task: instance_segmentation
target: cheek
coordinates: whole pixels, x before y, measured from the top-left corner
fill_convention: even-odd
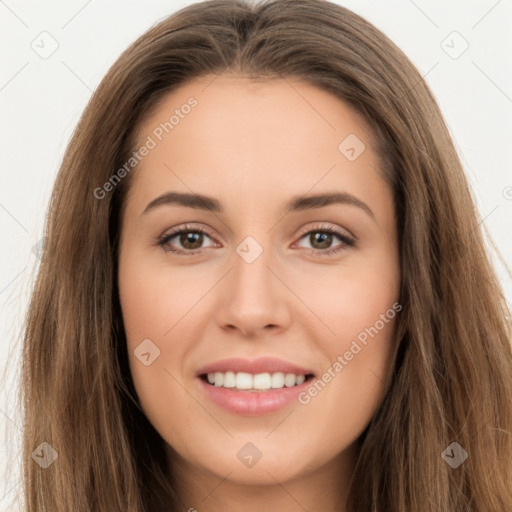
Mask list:
[[[178,333],[181,326],[179,322],[188,309],[183,291],[188,284],[177,279],[177,272],[166,271],[154,265],[145,265],[142,258],[136,259],[134,252],[120,259],[119,272],[119,292],[124,326],[126,335],[129,366],[134,385],[141,407],[151,424],[161,433],[165,433],[165,440],[171,444],[179,441],[176,433],[180,424],[180,417],[168,414],[168,410],[184,411],[190,407],[190,399],[181,386],[180,363],[186,356],[187,345],[176,343],[170,346],[170,342],[173,332]]]
[[[198,302],[205,291],[205,276],[187,273],[182,267],[171,268],[156,264],[146,257],[139,256],[135,253],[120,259],[119,278],[119,291],[124,324],[129,344],[135,342],[140,338],[148,338],[163,339],[184,314]]]
[[[394,330],[401,308],[399,303],[400,275],[398,261],[388,257],[375,257],[354,265],[341,267],[334,272],[332,267],[327,269],[323,282],[318,274],[309,277],[302,292],[308,299],[308,304],[315,315],[309,326],[310,337],[315,340],[328,361],[316,386],[312,386],[304,397],[303,403],[310,403],[320,415],[339,410],[349,411],[354,424],[361,428],[370,420],[384,392],[384,382],[390,367],[394,344]],[[312,287],[312,281],[326,285]],[[327,415],[323,420],[328,421]]]
[[[308,315],[318,328],[316,337],[311,331],[312,338],[318,338],[318,332],[328,342],[329,352],[343,350],[345,345],[376,323],[399,298],[400,284],[400,272],[395,259],[375,254],[370,258],[347,260],[347,264],[340,264],[339,267],[331,266],[318,267],[297,278],[294,291],[303,299],[312,314]],[[378,330],[384,330],[380,322]]]

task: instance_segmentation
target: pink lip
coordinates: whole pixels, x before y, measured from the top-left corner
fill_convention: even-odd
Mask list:
[[[202,376],[209,373],[231,371],[236,372],[246,372],[251,374],[280,372],[285,373],[292,373],[298,375],[314,375],[313,371],[286,361],[271,357],[262,357],[254,360],[249,360],[241,358],[230,358],[211,363],[201,368],[197,373],[198,381],[202,389],[213,402],[232,413],[248,416],[255,416],[274,412],[295,401],[298,403],[297,396],[312,383],[312,379],[308,379],[302,384],[288,388],[272,389],[265,391],[246,391],[214,386],[208,383]]]
[[[258,392],[240,391],[227,388],[213,386],[201,378],[197,378],[198,382],[209,398],[215,403],[230,412],[241,415],[248,416],[256,416],[274,412],[284,407],[294,401],[298,405],[298,395],[308,387],[311,383],[313,379],[308,379],[303,384],[287,388],[274,389]]]
[[[250,360],[241,358],[229,358],[211,363],[203,367],[197,372],[197,376],[209,373],[231,371],[236,372],[245,372],[250,374],[283,372],[284,373],[293,373],[297,375],[306,374],[315,374],[311,369],[307,369],[286,361],[277,358],[269,357],[262,357],[254,360]]]

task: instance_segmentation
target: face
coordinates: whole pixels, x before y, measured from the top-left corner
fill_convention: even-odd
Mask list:
[[[399,260],[392,191],[381,175],[370,128],[354,110],[334,96],[315,87],[291,79],[258,82],[236,75],[219,75],[190,82],[166,96],[140,127],[138,147],[148,148],[135,170],[122,221],[119,269],[119,289],[133,382],[145,414],[168,445],[168,459],[181,469],[247,483],[279,483],[331,468],[338,472],[371,419],[385,391],[383,383],[391,363],[400,284]],[[326,194],[337,201],[310,198]],[[193,199],[195,194],[207,196],[208,200]]]

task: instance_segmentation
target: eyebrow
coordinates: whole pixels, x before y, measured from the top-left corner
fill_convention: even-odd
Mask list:
[[[363,210],[375,221],[375,217],[373,212],[368,205],[350,193],[344,192],[331,192],[312,195],[300,195],[292,197],[285,205],[283,212],[287,213],[314,209],[336,204],[345,204],[357,207]],[[154,209],[160,206],[167,205],[176,205],[213,212],[221,213],[224,211],[220,202],[215,198],[199,194],[191,193],[167,192],[152,200],[146,207],[141,215],[145,214]]]

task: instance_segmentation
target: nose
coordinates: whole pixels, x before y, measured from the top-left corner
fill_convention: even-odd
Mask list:
[[[251,258],[245,258],[242,252],[234,252],[231,270],[226,277],[221,294],[221,305],[217,312],[217,324],[226,331],[237,331],[245,337],[259,337],[273,331],[277,333],[287,328],[291,317],[288,302],[293,295],[284,283],[286,279],[279,275],[281,271],[277,269],[269,249],[264,248],[263,252],[251,262]]]

